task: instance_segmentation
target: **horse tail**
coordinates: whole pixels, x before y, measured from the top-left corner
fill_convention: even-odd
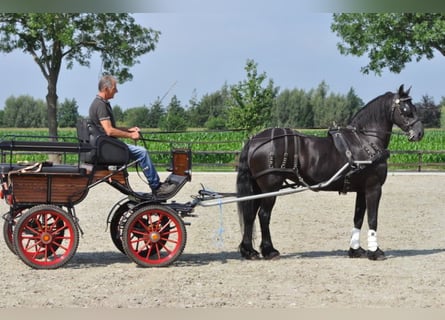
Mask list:
[[[250,143],[250,140],[245,143],[239,158],[238,170],[236,182],[237,197],[242,197],[252,195],[254,194],[254,186],[256,183],[251,173],[248,163],[248,155]],[[242,233],[244,229],[244,222],[247,215],[253,214],[253,200],[247,200],[245,201],[240,201],[237,203],[238,207],[239,222],[240,224]]]

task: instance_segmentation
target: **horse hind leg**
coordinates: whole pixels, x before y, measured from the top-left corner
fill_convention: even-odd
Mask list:
[[[253,235],[255,218],[259,208],[259,200],[249,200],[238,203],[238,208],[240,217],[240,221],[241,229],[243,232],[242,240],[239,246],[240,253],[243,258],[250,260],[254,260],[259,259],[260,255],[258,251],[253,248]]]
[[[262,240],[260,245],[261,253],[264,258],[269,260],[277,258],[280,256],[280,252],[274,248],[271,238],[270,227],[269,228],[270,222],[272,209],[276,201],[276,197],[269,197],[271,198],[266,198],[262,200],[259,210],[259,219],[260,223]]]

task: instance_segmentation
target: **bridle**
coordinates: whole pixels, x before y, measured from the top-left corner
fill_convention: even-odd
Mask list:
[[[412,121],[409,117],[404,115],[402,104],[403,105],[408,101],[412,100],[412,97],[408,96],[403,98],[397,97],[394,98],[391,106],[390,113],[390,122],[399,125],[394,120],[394,116],[397,109],[397,111],[399,116],[402,120],[402,124],[406,129],[406,132],[404,128],[402,133],[390,131],[377,130],[373,130],[357,128],[348,126],[350,128],[365,135],[370,136],[378,133],[382,133],[392,135],[410,135],[409,131],[410,131],[415,124],[420,121],[419,116],[418,118],[417,113]],[[376,136],[377,138],[381,137]]]
[[[394,115],[396,110],[398,111],[399,115],[403,122],[403,126],[408,129],[408,130],[412,128],[414,124],[420,121],[419,116],[418,118],[417,113],[414,118],[411,120],[407,117],[405,116],[403,111],[402,110],[402,104],[405,104],[406,101],[409,101],[413,99],[409,96],[408,97],[402,98],[395,98],[391,107],[390,119],[392,123],[396,123],[394,121]]]

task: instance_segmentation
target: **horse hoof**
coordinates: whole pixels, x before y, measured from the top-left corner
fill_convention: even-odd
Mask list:
[[[272,244],[270,243],[262,243],[260,246],[261,255],[262,255],[264,259],[269,260],[275,259],[279,257],[280,256],[280,252],[274,248]]]
[[[247,255],[241,255],[247,260],[259,260],[261,259],[259,253],[251,253]]]
[[[267,254],[263,254],[264,259],[269,260],[278,259],[280,255],[280,252],[276,250],[274,250],[272,251]]]
[[[367,256],[369,260],[377,261],[381,261],[386,259],[384,252],[379,248],[378,247],[376,251],[367,251]]]
[[[367,256],[367,252],[361,247],[360,247],[357,249],[349,248],[348,255],[351,258],[366,258]]]
[[[246,246],[241,243],[239,246],[239,251],[242,257],[248,260],[256,260],[260,259],[260,253],[252,248],[251,246]]]
[[[242,248],[240,248],[240,250],[241,256],[247,260],[256,260],[260,259],[260,253],[255,250],[246,250]]]

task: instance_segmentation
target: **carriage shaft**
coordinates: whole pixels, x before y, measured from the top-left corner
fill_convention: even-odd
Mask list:
[[[318,190],[325,187],[329,186],[333,182],[346,170],[350,167],[350,163],[345,163],[329,180],[314,185],[308,186],[302,186],[295,188],[285,188],[277,191],[240,197],[228,197],[218,196],[218,194],[215,194],[212,199],[198,201],[197,204],[204,207],[216,206],[219,205],[239,202],[264,198],[270,197],[287,195],[297,193],[308,190]]]

